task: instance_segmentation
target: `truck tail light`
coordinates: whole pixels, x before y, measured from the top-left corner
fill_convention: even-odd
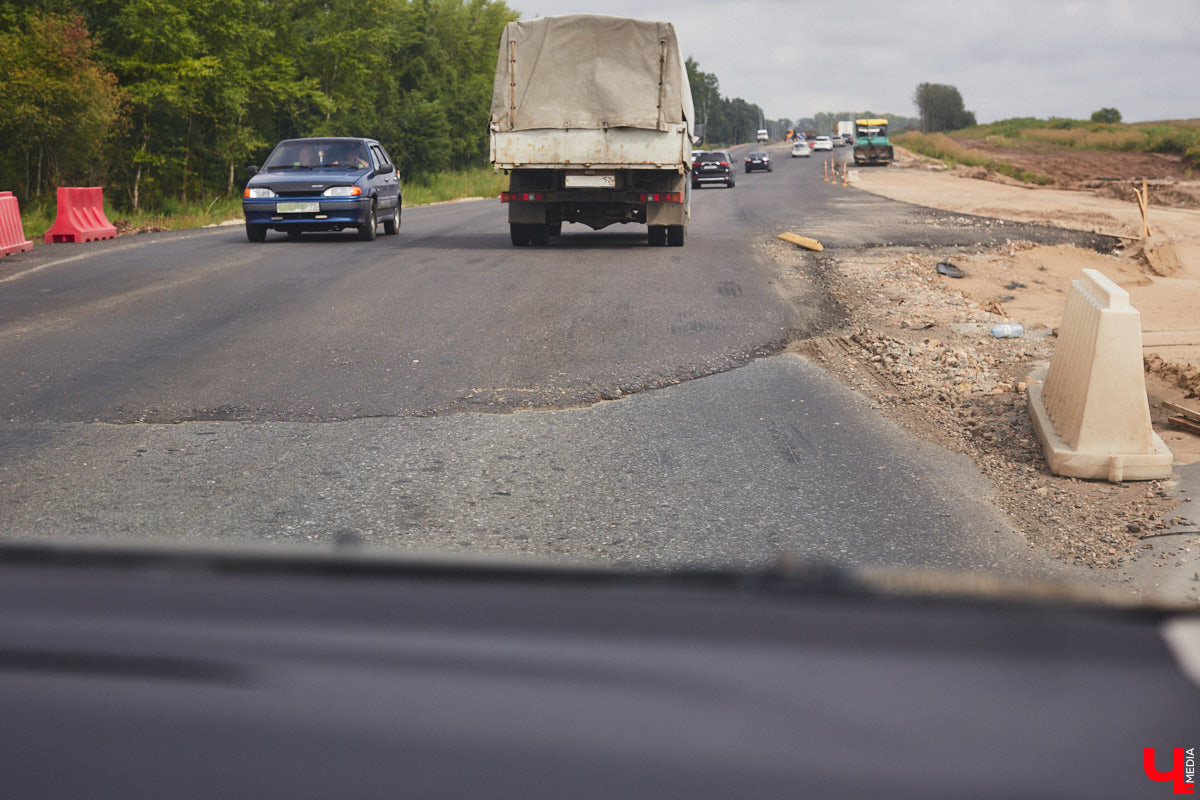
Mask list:
[[[679,192],[668,192],[666,193],[642,193],[640,196],[640,202],[666,202],[683,203],[683,193]]]
[[[506,191],[501,193],[501,201],[506,203],[511,202],[536,201],[542,201],[544,197],[542,192],[512,192]]]

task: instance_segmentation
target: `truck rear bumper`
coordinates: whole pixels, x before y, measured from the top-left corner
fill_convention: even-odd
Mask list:
[[[510,189],[500,197],[508,206],[509,223],[558,225],[564,222],[578,222],[598,230],[612,224],[629,222],[665,226],[685,225],[689,217],[690,189],[687,176],[679,169],[671,172],[661,171],[629,170],[619,171],[615,177],[617,188],[563,188],[564,170],[514,170],[510,176]]]

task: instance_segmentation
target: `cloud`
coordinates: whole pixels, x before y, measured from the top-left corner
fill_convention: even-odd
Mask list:
[[[1099,107],[1116,106],[1128,120],[1200,117],[1193,83],[1200,70],[1200,6],[1192,0],[1101,0],[1082,2],[1015,0],[987,3],[936,0],[827,2],[684,0],[585,2],[581,0],[515,0],[509,4],[529,16],[569,13],[601,13],[673,21],[684,51],[720,80],[722,92],[760,105],[770,118],[808,116],[816,112],[867,108],[901,114],[915,114],[911,96],[918,82],[954,84],[981,122],[1016,116],[1086,117]]]

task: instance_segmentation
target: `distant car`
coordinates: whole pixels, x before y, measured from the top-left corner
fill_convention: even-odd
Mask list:
[[[709,183],[723,183],[729,188],[734,188],[735,182],[732,159],[728,152],[721,151],[708,151],[700,153],[697,160],[693,162],[692,179],[691,187],[696,188]]]
[[[828,136],[817,136],[812,146],[812,150],[827,150],[832,151],[834,146],[830,137]]]
[[[277,144],[261,168],[250,166],[251,177],[242,195],[247,238],[252,242],[264,242],[268,230],[282,231],[295,238],[307,231],[337,231],[354,227],[360,240],[373,240],[380,220],[389,235],[398,233],[401,222],[401,188],[396,167],[380,143],[374,139],[343,137],[287,139]]]
[[[764,129],[758,129],[756,132],[756,138],[759,143],[764,143],[769,141],[769,134],[768,130]]]
[[[799,139],[792,144],[791,155],[793,157],[807,157],[811,156],[812,151],[807,142],[803,139]]]
[[[745,171],[749,173],[756,170],[772,171],[771,159],[767,153],[763,151],[755,151],[748,154],[745,160]]]

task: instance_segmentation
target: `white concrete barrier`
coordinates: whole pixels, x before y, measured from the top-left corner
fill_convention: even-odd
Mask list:
[[[1083,269],[1081,278],[1071,284],[1053,358],[1041,384],[1037,373],[1031,376],[1027,391],[1031,416],[1052,473],[1081,478],[1106,479],[1113,482],[1170,478],[1173,455],[1152,428],[1143,372],[1140,315],[1129,303],[1129,294],[1097,270]]]

